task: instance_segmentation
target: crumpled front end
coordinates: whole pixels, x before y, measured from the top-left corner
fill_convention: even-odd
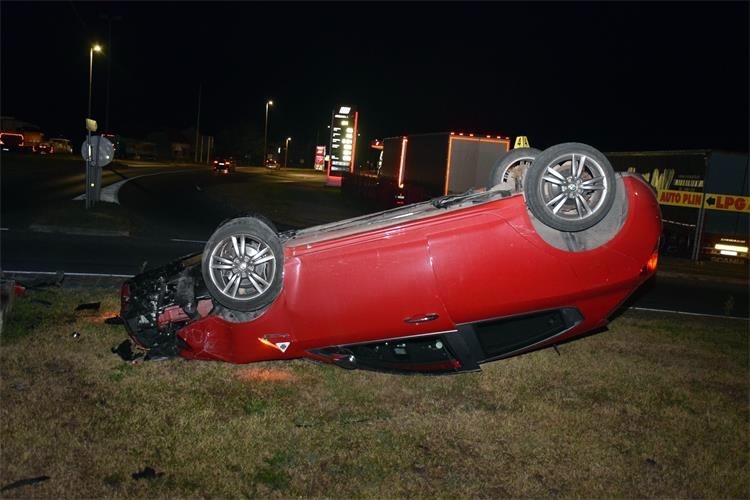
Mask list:
[[[213,307],[213,303],[203,283],[200,270],[201,254],[194,254],[183,258],[162,267],[147,271],[126,281],[121,287],[121,308],[120,315],[131,339],[140,347],[148,349],[150,353],[166,356],[175,356],[179,354],[180,344],[176,332],[188,324],[209,314]]]

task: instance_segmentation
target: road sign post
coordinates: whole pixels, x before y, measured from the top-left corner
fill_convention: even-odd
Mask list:
[[[81,149],[82,156],[86,163],[86,174],[85,205],[86,209],[91,208],[96,202],[100,200],[101,188],[101,169],[112,161],[114,154],[114,146],[107,138],[100,136],[91,137],[91,132],[96,130],[97,126],[94,120],[86,119],[87,133],[87,138],[83,143]]]

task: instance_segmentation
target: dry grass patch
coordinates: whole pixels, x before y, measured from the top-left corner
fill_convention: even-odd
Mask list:
[[[402,376],[345,370],[301,361],[238,365],[180,360],[126,364],[110,350],[125,338],[123,327],[103,324],[103,319],[117,310],[117,290],[54,289],[17,300],[1,343],[0,488],[26,478],[46,476],[50,479],[1,492],[3,497],[81,498],[102,497],[261,497],[462,497],[750,497],[748,434],[748,323],[629,312],[614,320],[610,331],[561,346],[561,357],[551,349],[484,366],[483,373],[446,377]],[[102,301],[100,312],[74,313],[77,303]]]

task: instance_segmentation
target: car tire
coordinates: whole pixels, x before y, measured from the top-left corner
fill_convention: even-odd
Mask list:
[[[283,249],[277,234],[270,224],[256,217],[241,217],[230,220],[217,228],[206,243],[202,257],[202,275],[206,286],[211,296],[222,305],[229,309],[245,312],[257,311],[270,305],[278,296],[282,289],[283,267]]]
[[[527,170],[529,166],[540,153],[540,151],[534,148],[517,148],[510,151],[496,161],[492,169],[488,185],[488,189],[509,191],[512,193],[519,193],[523,191],[523,181]]]
[[[539,154],[528,169],[523,187],[527,206],[534,217],[549,227],[566,232],[577,232],[590,228],[604,218],[611,208],[614,201],[616,188],[614,170],[605,155],[591,146],[579,143],[565,143],[548,148]]]

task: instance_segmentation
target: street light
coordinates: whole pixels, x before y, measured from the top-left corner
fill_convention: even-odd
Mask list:
[[[94,52],[101,52],[103,48],[98,44],[94,44],[90,49],[89,80],[88,107],[86,119],[87,136],[86,141],[86,191],[85,208],[88,209],[93,206],[95,196],[98,196],[97,185],[100,181],[94,166],[91,160],[92,153],[91,144],[91,132],[93,127],[89,123],[92,113],[92,88],[93,66],[93,56]]]
[[[88,106],[88,111],[87,118],[91,118],[92,98],[92,85],[93,63],[93,52],[102,52],[102,47],[98,44],[94,44],[90,49],[90,54],[89,77],[89,83]]]
[[[284,168],[288,167],[287,166],[288,150],[288,144],[290,140],[291,142],[291,137],[287,137],[286,141],[285,142],[285,155]]]
[[[273,105],[273,100],[266,101],[265,110],[265,119],[264,140],[263,157],[262,162],[262,166],[265,166],[267,151],[267,146],[268,124],[269,110],[269,106]]]

